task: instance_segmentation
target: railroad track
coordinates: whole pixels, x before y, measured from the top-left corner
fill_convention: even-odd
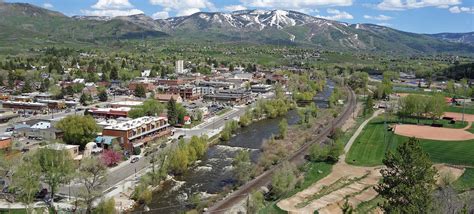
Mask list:
[[[281,162],[252,180],[248,182],[222,200],[216,203],[208,209],[205,213],[213,214],[218,213],[224,213],[235,205],[243,200],[254,190],[258,189],[263,186],[267,186],[271,181],[272,176],[275,170],[279,168],[284,161]],[[354,110],[356,105],[356,99],[355,94],[349,87],[345,87],[349,94],[348,103],[344,109],[343,113],[338,116],[333,123],[329,123],[312,141],[306,143],[298,150],[293,154],[284,160],[286,160],[295,164],[299,164],[304,162],[304,158],[307,153],[309,149],[314,143],[318,143],[328,136],[335,127],[341,127],[348,118],[350,117]]]

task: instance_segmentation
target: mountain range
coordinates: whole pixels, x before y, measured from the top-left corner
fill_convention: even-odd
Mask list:
[[[0,44],[8,44],[20,43],[24,45],[53,45],[59,43],[67,44],[88,43],[100,44],[111,41],[150,38],[177,38],[189,41],[236,42],[243,42],[259,44],[299,45],[307,47],[312,47],[324,50],[373,52],[412,54],[423,53],[463,53],[474,54],[474,32],[470,33],[419,34],[400,31],[389,27],[370,24],[352,24],[324,19],[293,11],[279,10],[245,10],[228,13],[214,12],[201,12],[186,16],[155,20],[143,14],[117,17],[79,16],[68,17],[61,13],[24,3],[0,3]]]

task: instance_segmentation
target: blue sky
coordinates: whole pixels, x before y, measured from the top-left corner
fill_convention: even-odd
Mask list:
[[[112,16],[144,13],[156,19],[190,14],[200,11],[220,11],[224,12],[245,9],[283,9],[300,11],[314,16],[351,23],[370,23],[383,25],[406,31],[420,33],[459,32],[469,32],[474,31],[474,0],[15,0],[6,2],[25,2],[61,12],[69,16],[76,15],[103,15]]]

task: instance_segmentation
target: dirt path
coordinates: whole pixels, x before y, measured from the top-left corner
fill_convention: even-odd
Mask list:
[[[311,186],[289,198],[282,200],[277,204],[280,208],[289,212],[290,213],[313,213],[316,209],[320,213],[343,213],[340,207],[345,202],[345,198],[347,198],[350,204],[355,207],[362,202],[370,200],[376,197],[377,194],[373,188],[378,182],[381,176],[379,172],[381,167],[358,167],[349,165],[345,163],[344,159],[341,159],[333,168],[332,173]],[[340,188],[336,188],[331,192],[315,200],[311,200],[309,199],[325,188],[331,187],[336,185],[335,182],[347,182],[346,186]],[[306,206],[302,206],[302,202],[306,202]],[[349,181],[352,179],[356,179],[358,181]]]
[[[355,207],[362,202],[370,200],[376,197],[377,194],[373,188],[378,182],[381,176],[379,171],[381,167],[360,167],[349,165],[345,162],[345,154],[339,158],[339,162],[334,165],[331,174],[322,179],[308,188],[300,192],[289,198],[282,200],[276,204],[278,207],[291,213],[313,213],[316,209],[320,213],[342,213],[340,206],[344,203],[346,198],[348,199],[350,204]],[[369,121],[379,115],[382,111],[378,110],[368,119],[363,122],[356,131],[346,145],[345,152],[349,151],[350,148],[355,140]],[[331,186],[335,186],[338,181],[348,182],[348,184],[340,188],[334,187],[334,191],[314,200],[309,199],[322,190]],[[350,179],[357,179],[357,181],[351,182]],[[306,202],[306,206],[302,206],[302,202]]]
[[[350,149],[350,148],[356,139],[362,131],[365,126],[374,118],[378,116],[382,111],[383,110],[378,110],[374,112],[372,116],[363,122],[354,133],[352,137],[349,140],[344,149],[345,152],[347,153]]]

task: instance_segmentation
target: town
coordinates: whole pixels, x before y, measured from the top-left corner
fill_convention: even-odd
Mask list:
[[[351,0],[335,1],[217,1],[213,0],[191,1],[78,0],[22,1],[0,1],[0,213],[75,213],[98,214],[133,213],[246,213],[250,214],[309,213],[474,213],[474,35],[465,22],[472,19],[473,8],[465,1],[403,1],[375,0],[369,3]],[[444,20],[432,25],[427,19]]]

